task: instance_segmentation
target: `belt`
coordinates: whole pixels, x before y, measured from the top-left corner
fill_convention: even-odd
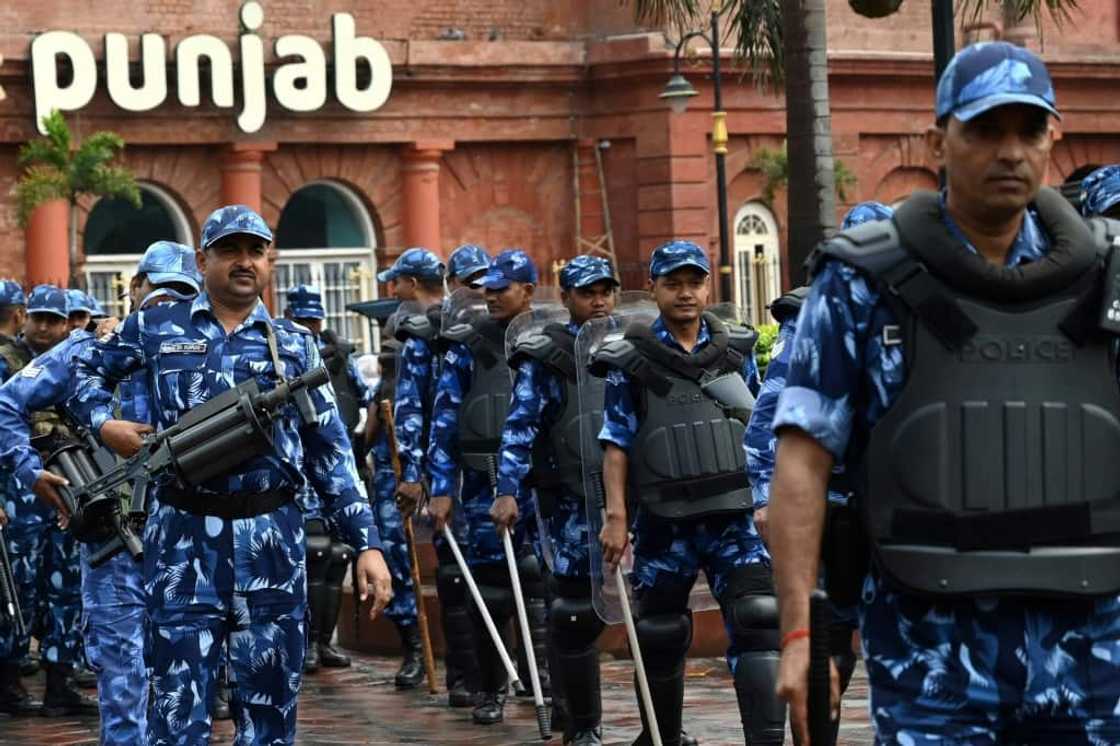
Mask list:
[[[276,510],[294,499],[294,493],[289,491],[271,491],[260,493],[231,495],[221,494],[204,494],[172,486],[160,491],[158,499],[161,504],[166,504],[194,515],[219,517],[227,520],[249,518],[272,512]]]

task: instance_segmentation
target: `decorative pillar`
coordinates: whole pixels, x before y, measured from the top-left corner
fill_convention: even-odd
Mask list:
[[[48,282],[62,287],[67,287],[70,275],[69,250],[69,231],[70,207],[67,200],[61,198],[48,201],[40,205],[31,213],[26,230],[26,271],[25,282],[29,287]]]
[[[402,157],[403,196],[404,206],[403,234],[406,247],[420,246],[441,254],[442,250],[440,230],[441,217],[439,183],[440,161],[444,153],[454,148],[454,141],[418,141],[405,147]]]
[[[276,143],[231,143],[225,152],[221,167],[221,205],[244,204],[260,214],[262,207],[262,191],[261,180],[262,164],[266,153],[275,151],[278,147]],[[275,302],[271,280],[262,296],[270,311],[275,311]],[[275,249],[271,249],[272,254],[271,259],[275,262]]]

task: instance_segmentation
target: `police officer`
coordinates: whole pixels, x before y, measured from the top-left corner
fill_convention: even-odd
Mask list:
[[[660,314],[650,327],[628,329],[623,340],[606,344],[593,360],[600,373],[605,367],[604,423],[598,439],[603,443],[607,517],[600,537],[604,562],[612,566],[621,560],[630,540],[626,497],[628,488],[639,504],[634,519],[634,567],[631,581],[638,596],[637,630],[663,743],[675,746],[681,741],[685,657],[693,635],[688,596],[701,568],[732,632],[728,654],[749,744],[782,743],[784,712],[767,683],[767,669],[776,668],[776,630],[766,628],[768,619],[776,622],[768,557],[749,515],[750,496],[741,444],[753,392],[759,390],[753,352],[755,333],[744,325],[727,325],[705,311],[710,291],[710,264],[702,249],[689,241],[673,241],[656,248],[650,262],[651,292]],[[691,469],[676,454],[712,452],[714,458],[697,462]],[[709,378],[734,386],[732,397],[707,388]],[[693,421],[692,429],[674,427],[681,421]],[[638,742],[649,742],[645,731]]]
[[[394,333],[403,343],[396,366],[397,376],[394,395],[394,418],[402,476],[397,495],[402,514],[411,513],[424,496],[425,454],[430,431],[432,409],[439,372],[438,340],[441,323],[442,289],[423,282],[423,275],[433,276],[440,259],[430,252],[419,254],[408,264],[404,263],[405,252],[388,272],[383,274],[393,295],[403,301],[418,303],[426,311],[401,320]],[[467,707],[474,705],[474,675],[478,668],[466,587],[455,559],[441,534],[437,532],[432,538],[437,557],[436,583],[446,647],[446,681],[449,707]],[[490,258],[481,247],[467,244],[457,248],[449,257],[445,280],[450,289],[456,289],[484,274],[489,267]]]
[[[466,557],[496,625],[503,630],[513,614],[513,594],[503,544],[490,517],[497,479],[497,461],[501,430],[510,403],[511,381],[505,355],[504,336],[510,320],[529,309],[538,278],[532,259],[522,250],[512,249],[498,253],[482,281],[489,317],[442,332],[450,344],[445,355],[434,401],[428,462],[432,481],[430,508],[438,532],[450,521],[455,484],[459,483],[459,496],[469,533]],[[475,621],[479,675],[479,697],[471,716],[477,724],[489,725],[503,721],[508,676],[479,616]],[[524,583],[527,596],[544,598],[538,573],[537,583]],[[524,549],[523,534],[514,541],[519,550]],[[533,558],[531,550],[521,556]]]
[[[747,458],[747,472],[751,485],[754,509],[753,518],[757,529],[765,542],[768,535],[767,513],[776,452],[776,441],[771,428],[779,396],[785,385],[785,377],[793,347],[792,341],[797,330],[797,318],[809,289],[803,286],[781,296],[770,306],[771,314],[779,324],[778,336],[773,345],[764,380],[753,411],[744,440]],[[852,604],[837,605],[834,597],[833,614],[830,632],[832,652],[840,677],[841,695],[846,689],[855,668],[855,655],[852,648],[854,631],[858,625],[856,609]],[[874,200],[855,205],[846,215],[842,224],[843,231],[871,221],[889,220],[893,212],[890,207]],[[828,497],[831,505],[846,505],[851,486],[842,468],[836,468],[830,483]],[[835,719],[834,726],[838,733],[840,719]],[[777,681],[770,681],[771,688]]]
[[[563,302],[571,314],[567,324],[551,324],[513,350],[508,364],[515,370],[513,397],[502,435],[497,498],[491,511],[496,526],[511,530],[521,516],[533,516],[532,494],[535,489],[540,512],[548,532],[552,550],[550,638],[555,665],[551,667],[555,728],[565,721],[564,743],[588,746],[602,743],[598,651],[594,642],[604,627],[593,607],[591,598],[588,523],[578,440],[564,440],[577,430],[580,410],[575,357],[575,337],[585,320],[608,316],[614,308],[619,284],[607,259],[580,254],[567,263],[559,274]]]
[[[13,343],[24,326],[26,313],[26,296],[20,284],[13,280],[3,278],[0,282],[0,345],[5,345]]]
[[[1081,213],[1087,217],[1097,216],[1109,218],[1120,218],[1120,164],[1104,166],[1087,175],[1081,182],[1080,199]]]
[[[92,314],[96,309],[93,299],[80,289],[71,288],[66,290],[68,309],[68,323],[71,331],[78,329],[86,329],[92,318]]]
[[[49,510],[35,499],[28,483],[21,484],[10,471],[4,475],[5,511],[10,522],[5,532],[27,630],[31,630],[41,601],[45,610],[41,654],[46,666],[47,683],[42,712],[48,716],[96,713],[96,703],[78,691],[72,677],[80,655],[79,619],[81,612],[79,558],[74,538],[60,528]],[[16,376],[31,381],[42,374],[42,369],[29,363],[65,339],[69,330],[66,291],[53,286],[41,284],[32,291],[27,303],[27,313],[22,336],[0,347],[0,380],[7,381]],[[27,714],[34,706],[18,679],[18,661],[28,653],[29,634],[18,638],[12,628],[0,631],[0,660],[5,661],[0,709],[13,714]],[[46,439],[56,437],[65,427],[54,411],[35,411],[32,418],[32,435]],[[0,451],[16,445],[6,437],[0,444]]]
[[[331,644],[341,606],[342,585],[354,551],[324,518],[321,498],[312,491],[304,508],[307,535],[308,593],[310,640],[304,664],[305,674],[317,671],[321,665],[327,667],[349,667],[351,659]],[[325,312],[319,288],[309,285],[298,285],[288,289],[285,316],[313,334],[331,374],[332,383],[342,419],[351,438],[360,438],[353,432],[360,419],[360,410],[371,408],[373,393],[357,370],[355,359],[349,353],[349,345],[344,343],[327,344],[324,333]],[[393,572],[393,552],[375,500],[374,515],[390,567]],[[395,619],[396,607],[406,602],[394,588],[394,599],[386,611],[387,618]],[[365,449],[363,443],[352,450],[360,459]]]
[[[243,743],[290,743],[294,740],[296,705],[305,645],[306,606],[302,515],[293,498],[308,478],[349,542],[359,553],[355,578],[363,598],[371,581],[375,592],[374,614],[382,610],[392,592],[376,529],[329,386],[310,391],[314,422],[304,424],[291,405],[272,426],[273,450],[191,491],[165,480],[154,487],[158,508],[149,518],[145,533],[145,578],[149,600],[149,650],[155,698],[149,720],[150,744],[207,743],[211,732],[209,710],[222,643],[228,639],[237,741]],[[269,283],[268,248],[273,236],[264,221],[248,207],[236,205],[218,209],[206,219],[196,260],[205,280],[203,292],[195,300],[155,306],[128,317],[117,334],[97,343],[79,363],[79,392],[69,405],[108,446],[125,456],[137,452],[148,426],[113,419],[112,392],[118,381],[135,371],[149,374],[152,412],[160,428],[172,427],[188,410],[251,378],[265,391],[282,378],[304,374],[321,364],[312,335],[275,327],[259,295]]]
[[[89,563],[90,546],[82,544],[82,615],[86,655],[97,676],[102,744],[123,746],[145,742],[149,685],[144,660],[144,618],[146,606],[141,563],[122,550],[97,567]],[[66,481],[45,470],[38,452],[30,446],[28,412],[63,405],[73,394],[77,380],[73,374],[75,362],[93,344],[95,334],[81,329],[31,363],[42,371],[34,377],[17,376],[0,390],[0,441],[7,445],[0,453],[0,463],[11,469],[22,489],[34,492],[43,500],[65,512],[56,489]],[[158,302],[172,302],[180,295],[196,295],[200,280],[195,265],[193,248],[167,241],[158,241],[147,248],[130,285],[132,308],[149,307]],[[122,416],[136,422],[150,421],[146,398],[132,395],[144,382],[126,381],[118,390]]]
[[[783,645],[780,685],[797,732],[805,734],[808,596],[815,583],[828,477],[834,462],[861,476],[857,495],[873,563],[862,588],[860,621],[877,741],[887,743],[1114,743],[1120,740],[1115,704],[1120,696],[1120,672],[1115,663],[1120,624],[1115,542],[1098,516],[1114,510],[1120,483],[1116,470],[1116,414],[1120,406],[1113,355],[1115,280],[1099,283],[1101,262],[1116,229],[1096,222],[1090,230],[1057,192],[1040,188],[1050,157],[1056,106],[1049,72],[1033,52],[993,41],[962,48],[937,85],[936,124],[926,135],[931,156],[945,170],[947,187],[940,195],[918,192],[897,208],[892,222],[863,225],[822,245],[773,424],[780,441],[769,510],[769,532],[781,605]],[[1100,286],[1105,287],[1104,314],[1097,314]]]

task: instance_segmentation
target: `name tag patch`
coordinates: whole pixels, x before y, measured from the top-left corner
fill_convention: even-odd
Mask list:
[[[205,354],[208,346],[206,341],[187,341],[183,342],[162,342],[159,350],[161,354]]]
[[[43,369],[42,367],[34,365],[27,365],[20,371],[20,375],[24,377],[33,379],[38,377],[42,373]]]

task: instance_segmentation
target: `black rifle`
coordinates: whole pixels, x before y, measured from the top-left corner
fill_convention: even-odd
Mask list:
[[[2,527],[0,527],[0,619],[8,619],[18,637],[26,636],[26,630],[18,598],[17,589]]]
[[[829,628],[831,621],[831,606],[827,594],[821,590],[814,590],[810,598],[810,658],[808,680],[808,721],[809,737],[811,746],[832,746],[834,728],[832,718],[830,666],[831,662]]]
[[[78,540],[102,544],[90,557],[92,567],[104,562],[122,548],[139,557],[143,548],[137,532],[146,519],[145,500],[149,483],[168,474],[182,487],[191,488],[230,473],[238,466],[272,450],[271,424],[283,407],[294,401],[305,425],[315,421],[315,413],[307,391],[327,383],[330,377],[325,367],[319,367],[299,377],[282,380],[270,391],[261,393],[255,379],[250,379],[188,411],[175,425],[146,438],[140,450],[132,457],[114,464],[106,459],[114,458],[89,438],[85,443],[64,445],[47,459],[47,469],[67,479],[70,485],[58,489],[71,514],[70,526]],[[127,515],[123,514],[121,493],[132,485]]]

